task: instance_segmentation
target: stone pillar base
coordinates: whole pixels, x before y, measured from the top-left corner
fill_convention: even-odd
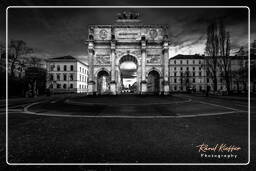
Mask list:
[[[95,93],[95,87],[94,89],[95,85],[95,82],[93,81],[89,81],[88,84],[88,93],[86,94],[90,95],[94,95]]]
[[[116,89],[116,82],[115,81],[111,81],[110,84],[110,91],[111,95],[116,95],[117,94]]]
[[[146,94],[147,92],[147,85],[146,81],[142,81],[141,84],[141,94]]]

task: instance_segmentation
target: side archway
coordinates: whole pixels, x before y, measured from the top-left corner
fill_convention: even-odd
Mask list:
[[[154,94],[158,94],[160,91],[160,76],[159,72],[155,71],[157,70],[153,70],[149,72],[148,75],[147,84],[147,88],[148,92]]]
[[[109,86],[110,80],[110,76],[109,72],[108,72],[105,70],[100,70],[97,74],[97,90],[98,94],[105,94],[109,93]]]

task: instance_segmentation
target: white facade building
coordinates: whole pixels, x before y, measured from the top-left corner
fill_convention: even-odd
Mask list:
[[[52,92],[57,93],[85,93],[87,92],[88,84],[88,65],[85,63],[71,56],[65,56],[61,57],[53,58],[47,60],[47,71],[48,73],[47,86]]]
[[[213,90],[213,83],[211,78],[207,75],[206,68],[206,62],[207,56],[193,55],[178,55],[169,59],[169,74],[170,92],[184,92],[189,90],[194,91],[205,91],[207,86],[210,86],[211,90]],[[230,87],[231,91],[236,92],[242,91],[246,92],[248,89],[248,56],[230,56],[231,60],[230,65]],[[226,87],[225,80],[218,67],[217,68],[217,91],[226,91]],[[256,60],[253,54],[251,57],[251,63]]]

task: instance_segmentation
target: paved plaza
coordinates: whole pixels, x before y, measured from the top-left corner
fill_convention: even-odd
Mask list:
[[[103,163],[219,163],[247,163],[248,159],[248,104],[245,98],[235,99],[207,97],[181,94],[167,96],[134,96],[130,95],[126,96],[68,96],[45,97],[20,101],[10,100],[9,104],[8,125],[8,162],[13,163]],[[211,145],[224,143],[239,146],[242,150],[236,152],[238,158],[221,159],[215,158],[202,158],[196,146],[204,143]],[[256,109],[252,107],[252,113],[251,120],[255,120],[253,113]],[[1,150],[1,157],[4,158],[4,150]],[[1,118],[4,118],[4,113],[2,109]],[[1,132],[1,138],[5,134]],[[2,128],[6,124],[1,124]]]

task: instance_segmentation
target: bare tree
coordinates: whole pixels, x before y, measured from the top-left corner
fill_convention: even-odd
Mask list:
[[[230,90],[231,74],[231,66],[230,49],[230,33],[225,31],[225,27],[222,20],[220,20],[219,29],[219,34],[220,52],[219,67],[223,77],[225,81],[227,92],[229,94],[230,94]]]
[[[11,77],[14,77],[14,72],[16,68],[16,66],[20,64],[19,58],[23,55],[30,53],[33,51],[32,49],[27,47],[25,42],[22,40],[11,40],[10,43],[9,47],[9,51],[10,55],[9,56],[10,60],[9,58],[10,63]]]
[[[240,92],[240,85],[242,85],[243,89],[241,89],[241,90],[246,91],[247,87],[248,77],[248,66],[245,61],[245,57],[244,57],[239,60],[239,68],[238,70],[234,70],[231,72],[232,76],[232,80],[233,79],[235,84],[236,84],[238,94]]]
[[[28,61],[31,67],[39,67],[41,60],[42,59],[37,58],[39,57],[33,56],[31,57],[30,57],[29,61]]]
[[[213,83],[213,87],[214,91],[217,91],[217,73],[218,63],[219,45],[219,38],[218,27],[217,22],[214,22],[210,24],[207,29],[207,40],[206,45],[205,52],[207,55],[206,60],[205,58],[206,64],[206,71],[208,74]]]
[[[250,63],[250,77],[252,78],[250,78],[252,85],[252,91],[255,92],[256,90],[256,59],[255,61],[256,55],[256,41],[255,39],[253,43],[251,43],[251,48]]]
[[[212,23],[208,26],[207,33],[207,37],[206,48],[205,50],[208,57],[206,57],[206,63],[207,71],[213,83],[213,87],[214,91],[217,91],[217,79],[218,75],[217,74],[219,70],[224,79],[228,93],[230,93],[231,66],[230,51],[230,37],[229,32],[226,32],[225,27],[225,26],[222,19],[217,19]]]

